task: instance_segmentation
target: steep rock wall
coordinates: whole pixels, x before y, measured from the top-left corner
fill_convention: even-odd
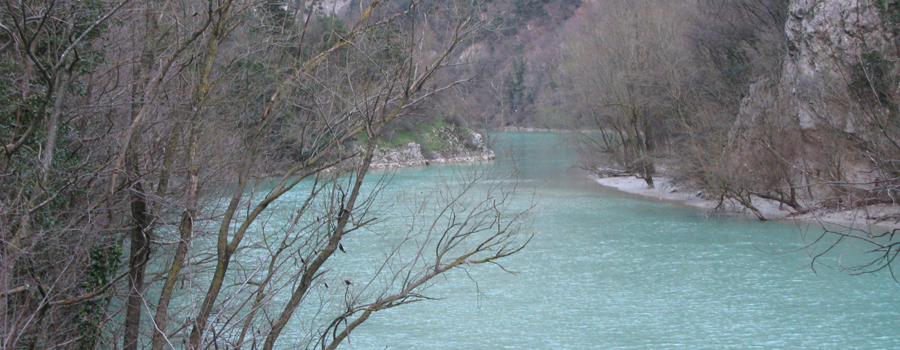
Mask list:
[[[856,66],[860,64],[864,55],[873,51],[884,51],[889,44],[888,35],[884,32],[881,17],[873,0],[793,0],[789,8],[789,16],[785,28],[788,44],[788,54],[784,61],[781,80],[781,96],[787,99],[791,114],[796,117],[801,128],[805,130],[813,129],[824,122],[849,132],[855,132],[857,123],[865,122],[866,117],[857,104],[845,103],[856,99],[850,88],[856,78]]]
[[[868,66],[874,53],[891,52],[894,38],[883,22],[881,9],[875,6],[886,2],[873,0],[792,0],[789,5],[789,16],[785,24],[786,52],[779,75],[762,79],[751,86],[749,93],[744,99],[730,137],[741,148],[744,156],[788,163],[787,176],[787,183],[803,190],[810,199],[865,192],[873,188],[883,175],[855,144],[873,140],[866,132],[873,130],[874,117],[885,113],[887,105],[866,101]]]
[[[787,51],[778,77],[767,77],[755,83],[742,103],[738,125],[750,124],[762,114],[773,112],[792,118],[802,130],[812,130],[822,127],[824,123],[852,133],[856,131],[855,125],[867,119],[855,95],[851,88],[857,77],[859,64],[865,64],[863,57],[872,51],[886,51],[891,44],[890,34],[885,32],[879,11],[874,5],[874,0],[792,0],[789,6],[789,16],[785,25]]]

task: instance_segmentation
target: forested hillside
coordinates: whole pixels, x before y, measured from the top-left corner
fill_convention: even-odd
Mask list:
[[[449,114],[435,113],[441,97],[475,77],[451,71],[460,68],[461,51],[498,28],[490,4],[467,1],[270,1],[266,0],[106,1],[3,1],[0,18],[0,139],[3,145],[0,172],[0,349],[216,348],[335,348],[374,312],[430,298],[424,291],[438,275],[460,267],[490,263],[519,251],[529,239],[520,215],[529,208],[507,208],[509,196],[495,179],[479,172],[463,174],[439,193],[423,193],[407,203],[409,222],[382,232],[374,205],[385,180],[366,178],[379,146],[425,118],[433,126],[458,123],[439,121]],[[356,253],[344,238],[361,231],[383,234],[393,244],[386,255],[365,257],[371,266],[383,266],[362,279],[332,272],[335,255]],[[491,182],[487,190],[475,184]]]

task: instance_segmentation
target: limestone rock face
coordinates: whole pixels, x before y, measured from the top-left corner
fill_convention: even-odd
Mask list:
[[[849,103],[857,100],[850,88],[856,76],[863,57],[869,52],[886,50],[892,43],[891,34],[884,31],[879,11],[871,1],[851,0],[792,0],[789,6],[789,13],[785,26],[787,53],[783,59],[780,76],[767,78],[754,84],[742,103],[738,120],[738,125],[750,124],[764,114],[772,114],[792,118],[801,130],[814,130],[824,122],[829,127],[855,133],[858,124],[866,119],[865,113],[870,113],[856,103]]]
[[[398,149],[384,149],[380,148],[377,150],[371,166],[373,168],[394,168],[401,167],[424,166],[427,161],[421,151],[421,145],[417,143],[411,142]]]
[[[854,77],[854,66],[860,64],[862,56],[874,50],[882,51],[890,44],[888,35],[884,31],[879,12],[872,1],[846,0],[794,0],[790,4],[785,30],[788,42],[788,53],[784,60],[780,85],[780,95],[788,100],[791,114],[795,116],[801,128],[806,130],[815,128],[818,123],[826,122],[850,132],[856,131],[854,124],[860,122],[860,111],[839,102],[852,97],[848,88]]]
[[[351,5],[351,0],[321,0],[317,5],[317,9],[320,13],[327,14],[332,15],[330,14],[343,15],[349,8],[350,3]]]
[[[872,130],[871,126],[873,113],[883,113],[878,104],[867,103],[858,91],[860,78],[865,83],[865,75],[860,68],[868,63],[873,52],[892,52],[895,38],[886,28],[875,0],[791,0],[785,25],[786,49],[779,75],[763,78],[752,85],[747,95],[742,101],[738,115],[729,138],[735,141],[739,148],[752,148],[754,144],[766,144],[792,165],[794,183],[806,186],[811,197],[829,196],[835,188],[821,184],[831,182],[858,183],[873,183],[878,175],[869,160],[850,150],[846,139],[867,139],[863,130]],[[766,137],[770,140],[791,139],[782,143],[780,149],[767,142],[758,142]]]

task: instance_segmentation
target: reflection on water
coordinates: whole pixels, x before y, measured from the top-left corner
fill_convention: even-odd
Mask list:
[[[708,218],[699,210],[628,196],[595,185],[573,166],[574,156],[557,135],[544,133],[497,135],[498,166],[519,168],[522,188],[542,193],[535,224],[536,236],[526,250],[504,262],[506,268],[518,273],[513,275],[491,266],[481,266],[464,273],[454,273],[429,291],[446,299],[407,306],[375,314],[342,345],[343,349],[607,349],[720,348],[798,349],[847,348],[872,349],[900,348],[900,305],[894,299],[900,289],[887,275],[852,276],[836,271],[818,268],[818,275],[810,269],[808,255],[794,251],[800,246],[799,228],[791,224]],[[439,175],[442,167],[398,170],[390,188],[408,188]]]

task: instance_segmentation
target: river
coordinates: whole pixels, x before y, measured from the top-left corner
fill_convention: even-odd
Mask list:
[[[595,184],[576,168],[574,152],[565,146],[561,135],[549,133],[511,133],[496,135],[497,167],[517,167],[521,173],[520,191],[540,193],[541,200],[533,218],[535,236],[524,251],[502,262],[514,275],[493,266],[480,266],[449,276],[428,291],[441,300],[417,303],[376,313],[341,345],[342,349],[725,349],[900,349],[900,304],[896,300],[900,288],[886,273],[856,276],[822,266],[812,270],[808,251],[801,249],[803,228],[791,223],[760,222],[746,219],[709,217],[698,209],[631,196]],[[396,171],[388,188],[407,188],[434,178],[449,167],[434,166]],[[835,256],[852,260],[857,253],[849,243]]]

